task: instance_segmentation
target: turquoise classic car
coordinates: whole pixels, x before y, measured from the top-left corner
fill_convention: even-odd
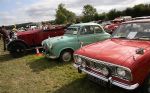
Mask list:
[[[74,24],[68,27],[66,30],[65,34],[63,36],[53,37],[52,38],[50,37],[42,42],[43,52],[43,53],[46,57],[54,59],[58,58],[62,61],[60,62],[66,62],[71,61],[73,56],[72,56],[74,51],[85,45],[90,44],[92,43],[101,41],[109,38],[110,36],[110,34],[106,33],[102,27],[98,24],[94,23],[81,23],[79,24]]]

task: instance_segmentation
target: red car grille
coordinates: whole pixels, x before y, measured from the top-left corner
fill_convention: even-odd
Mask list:
[[[101,62],[95,62],[95,61],[83,58],[81,59],[86,63],[87,67],[88,68],[93,70],[94,71],[95,71],[99,73],[101,73],[102,69],[105,67],[109,70],[109,75],[112,74],[114,74],[112,73],[116,70],[114,70],[115,68],[106,64],[104,64]]]

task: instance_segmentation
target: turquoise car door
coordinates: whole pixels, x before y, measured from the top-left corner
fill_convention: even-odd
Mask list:
[[[105,33],[103,29],[101,29],[103,28],[97,25],[95,25],[94,27],[93,25],[94,31],[94,36],[95,42],[101,41],[107,39],[105,38],[109,38],[109,34]]]
[[[85,45],[93,43],[95,41],[94,36],[94,30],[93,26],[85,26],[80,29],[78,37],[79,43],[82,43],[82,45]]]

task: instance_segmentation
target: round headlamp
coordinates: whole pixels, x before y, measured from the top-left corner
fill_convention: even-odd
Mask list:
[[[85,61],[82,61],[81,66],[84,68],[87,66]]]
[[[102,74],[106,76],[109,75],[109,71],[107,67],[103,67],[101,71],[102,71]]]
[[[79,57],[77,57],[77,62],[81,63],[82,61],[83,60]]]
[[[124,77],[126,76],[126,71],[125,70],[121,68],[117,68],[117,70],[116,71],[119,76]]]
[[[75,63],[78,63],[76,64],[81,65],[82,59],[78,56],[76,56],[75,59]]]

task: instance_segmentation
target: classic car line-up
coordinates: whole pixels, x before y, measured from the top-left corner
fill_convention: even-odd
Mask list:
[[[9,42],[7,47],[10,52],[14,55],[20,55],[24,54],[26,50],[39,45],[42,44],[43,50],[43,54],[48,58],[59,58],[63,62],[67,62],[74,58],[74,65],[78,70],[79,73],[84,72],[94,78],[110,85],[114,85],[128,90],[134,90],[140,88],[145,93],[150,93],[150,55],[150,19],[145,19],[141,20],[135,20],[121,23],[112,35],[112,36],[104,31],[104,30],[99,24],[93,23],[86,23],[74,24],[70,26],[65,30],[61,28],[50,30],[37,30],[28,32],[21,32],[14,34],[13,39]]]

